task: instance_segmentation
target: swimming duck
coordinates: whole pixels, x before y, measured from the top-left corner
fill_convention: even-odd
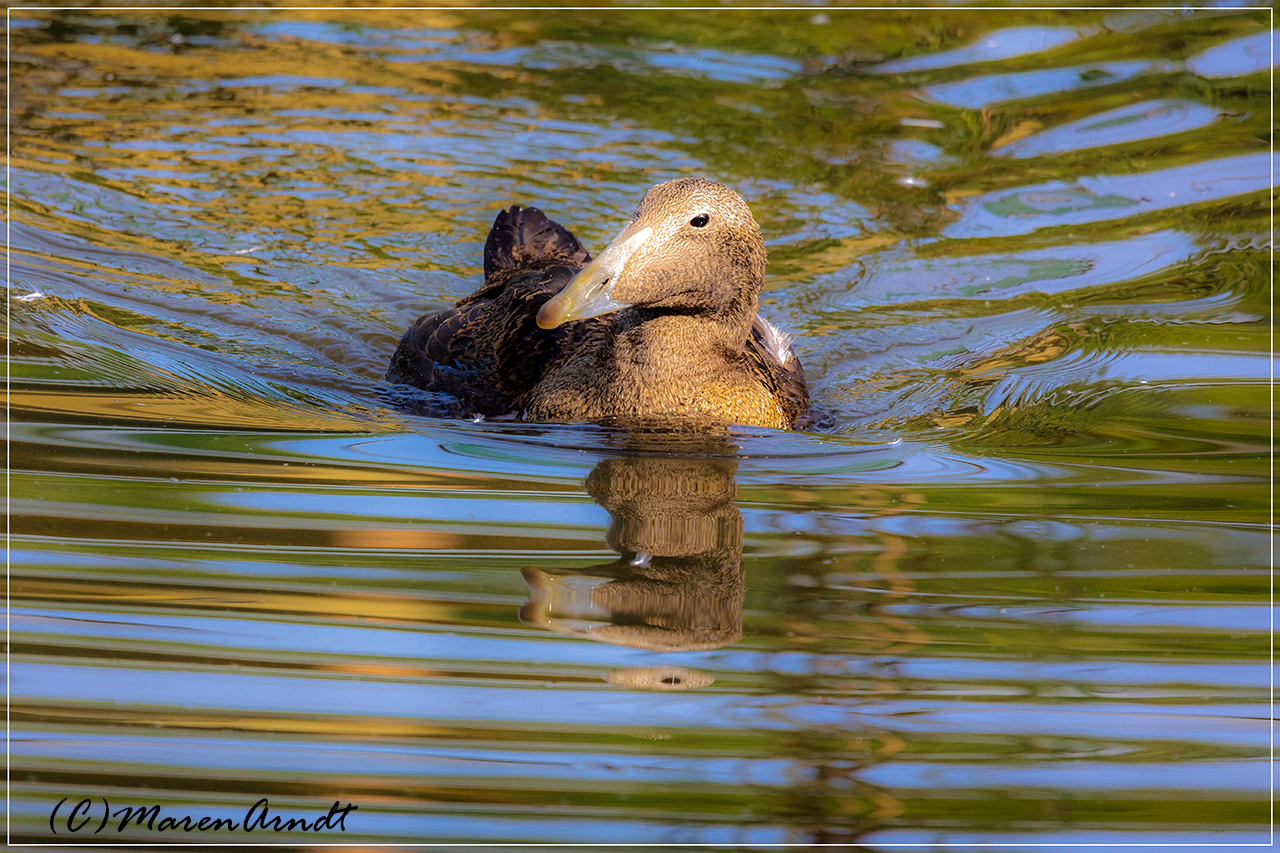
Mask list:
[[[746,203],[729,187],[700,178],[683,178],[654,186],[645,194],[627,225],[593,261],[576,237],[535,208],[515,206],[498,214],[484,247],[484,284],[452,308],[422,317],[407,329],[391,361],[386,380],[454,396],[469,413],[492,417],[511,415],[534,421],[673,420],[792,428],[809,407],[805,377],[789,338],[756,313],[767,260],[763,239]]]

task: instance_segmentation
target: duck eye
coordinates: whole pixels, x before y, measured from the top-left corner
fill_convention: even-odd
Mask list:
[[[706,214],[699,214],[689,221],[691,226],[701,228],[708,224],[709,220],[709,216]]]

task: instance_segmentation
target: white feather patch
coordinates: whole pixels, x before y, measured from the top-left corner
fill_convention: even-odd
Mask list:
[[[785,365],[790,361],[793,355],[791,347],[791,336],[783,332],[762,317],[758,318],[763,327],[763,342],[767,350],[774,354],[780,364]]]

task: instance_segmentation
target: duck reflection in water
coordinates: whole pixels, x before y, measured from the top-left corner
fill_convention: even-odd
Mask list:
[[[735,503],[737,461],[731,444],[707,439],[698,455],[631,455],[601,460],[586,479],[586,490],[612,516],[605,542],[622,556],[613,562],[580,570],[553,572],[528,567],[522,571],[530,590],[530,600],[521,608],[520,617],[524,623],[632,648],[664,652],[716,649],[737,641],[742,635],[744,593],[742,516]],[[660,667],[614,671],[608,680],[626,686],[659,689],[686,689],[711,683],[711,676],[680,668]]]

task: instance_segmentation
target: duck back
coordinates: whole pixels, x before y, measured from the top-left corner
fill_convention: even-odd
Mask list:
[[[538,383],[548,362],[581,330],[566,328],[550,330],[538,329],[535,320],[538,309],[561,289],[591,258],[578,240],[566,229],[545,216],[539,209],[514,206],[498,213],[484,246],[485,284],[451,308],[421,317],[407,328],[391,360],[386,381],[452,395],[471,413],[494,417],[518,411],[525,396]]]

